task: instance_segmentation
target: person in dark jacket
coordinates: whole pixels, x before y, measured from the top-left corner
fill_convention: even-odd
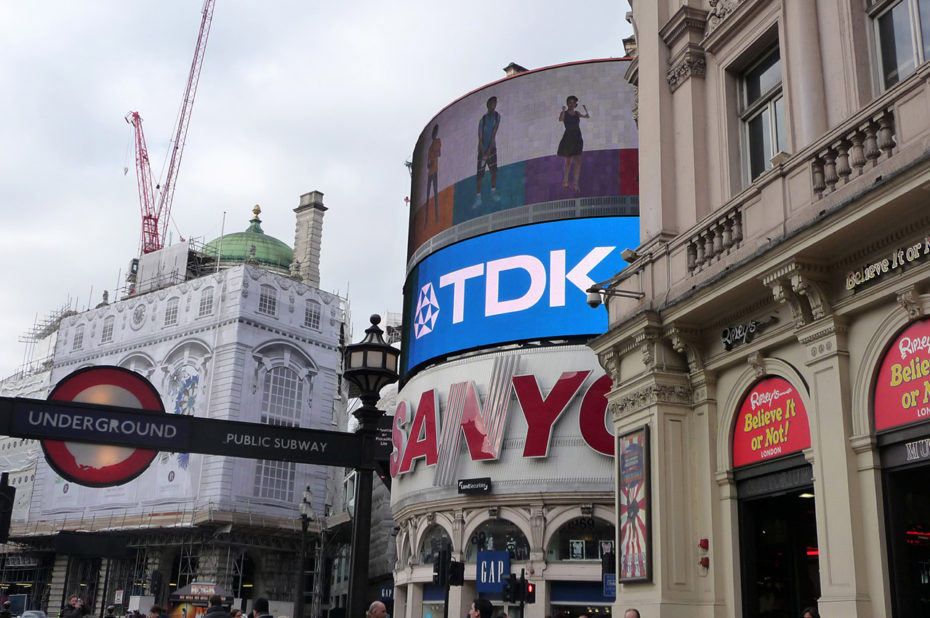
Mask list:
[[[273,618],[269,612],[269,603],[267,599],[262,597],[259,597],[253,602],[252,613],[253,618]]]
[[[11,607],[11,601],[5,601],[2,606],[2,609],[0,609],[0,618],[12,618]]]
[[[222,606],[222,597],[214,594],[209,599],[209,606],[205,614],[206,618],[231,618],[231,614]]]
[[[61,618],[81,618],[91,612],[83,603],[82,599],[76,596],[72,596],[69,603],[62,611]]]

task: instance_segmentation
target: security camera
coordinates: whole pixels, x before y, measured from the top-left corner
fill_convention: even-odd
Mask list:
[[[589,289],[587,293],[587,304],[592,308],[596,308],[600,306],[602,301],[601,295],[599,291],[593,289]]]

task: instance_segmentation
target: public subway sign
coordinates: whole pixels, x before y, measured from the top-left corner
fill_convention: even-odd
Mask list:
[[[498,231],[457,243],[434,253],[423,260],[410,272],[405,285],[403,356],[403,371],[407,372],[428,360],[459,351],[508,342],[545,338],[601,334],[607,329],[607,312],[590,308],[586,301],[586,290],[596,282],[609,278],[627,266],[621,255],[622,249],[639,243],[638,217],[603,217],[547,222]]]
[[[891,255],[861,266],[857,269],[848,273],[846,277],[846,290],[853,290],[857,287],[881,276],[893,270],[899,269],[910,263],[921,259],[930,254],[930,234],[923,240],[904,247],[900,247],[892,251]]]
[[[607,402],[605,396],[613,384],[608,376],[602,375],[584,386],[592,370],[564,371],[546,393],[541,389],[536,375],[516,375],[517,356],[496,359],[487,384],[487,393],[482,402],[475,384],[470,381],[451,384],[444,408],[440,405],[439,392],[434,388],[423,391],[415,405],[403,400],[396,406],[392,439],[394,450],[390,458],[390,475],[395,478],[413,471],[418,461],[427,467],[435,466],[434,486],[450,485],[456,478],[456,466],[462,437],[472,462],[498,460],[513,398],[527,425],[522,457],[527,458],[546,458],[556,426],[571,402],[580,398],[578,421],[582,440],[593,451],[610,457],[614,455],[614,436],[608,431],[606,422]]]
[[[743,400],[737,417],[733,440],[733,466],[737,467],[769,460],[804,450],[811,446],[808,416],[799,392],[794,385],[781,377],[769,376],[756,383]]]
[[[881,362],[875,385],[873,406],[876,430],[879,431],[930,419],[930,320],[924,319],[909,325],[892,343]]]

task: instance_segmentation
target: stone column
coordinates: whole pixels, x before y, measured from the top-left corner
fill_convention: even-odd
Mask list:
[[[792,89],[783,91],[791,113],[789,126],[796,126],[793,148],[796,153],[825,133],[827,129],[824,80],[817,11],[817,2],[784,2],[786,40],[781,53],[782,65]]]
[[[323,215],[327,209],[323,204],[323,193],[319,191],[314,191],[301,195],[299,205],[294,211],[296,215],[296,223],[294,253],[295,265],[302,281],[309,286],[318,288],[320,284],[320,254],[321,250]]]
[[[845,324],[837,317],[827,316],[796,330],[798,341],[804,346],[811,394],[811,412],[810,416],[812,447],[809,457],[813,466],[817,533],[820,553],[819,561],[821,590],[819,608],[822,615],[834,615],[848,618],[872,616],[873,610],[869,592],[869,574],[864,543],[867,535],[879,533],[864,529],[856,456],[850,444],[852,432],[849,362]]]

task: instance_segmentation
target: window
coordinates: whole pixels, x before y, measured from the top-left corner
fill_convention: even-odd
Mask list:
[[[198,317],[203,317],[212,314],[213,304],[213,287],[208,287],[202,291],[200,299]]]
[[[261,422],[265,424],[289,427],[299,427],[303,398],[303,382],[297,372],[288,367],[280,366],[273,368],[265,374],[261,415]],[[254,496],[290,502],[294,501],[293,490],[295,480],[296,466],[293,462],[283,462],[267,460],[257,460],[256,465]]]
[[[79,350],[83,347],[84,330],[84,326],[80,325],[76,327],[72,348],[72,351]]]
[[[306,305],[305,312],[305,318],[304,325],[315,330],[319,330],[321,318],[321,306],[319,302],[313,300],[309,300]]]
[[[887,89],[913,73],[918,65],[930,57],[930,0],[900,0],[896,2],[884,2],[873,0],[871,4],[879,9],[873,16],[877,35],[882,86]]]
[[[750,182],[772,166],[771,159],[778,152],[787,150],[785,127],[784,101],[782,93],[781,65],[779,51],[777,48],[743,74],[741,81],[743,110],[741,117],[744,126],[747,161]]]
[[[178,324],[178,318],[179,298],[172,298],[168,300],[166,307],[164,325],[167,326]]]
[[[258,312],[264,314],[273,316],[276,315],[276,309],[277,291],[272,285],[262,285],[260,293]]]
[[[113,337],[114,326],[115,318],[114,316],[108,316],[104,321],[101,337],[101,343],[107,343],[112,341]]]

